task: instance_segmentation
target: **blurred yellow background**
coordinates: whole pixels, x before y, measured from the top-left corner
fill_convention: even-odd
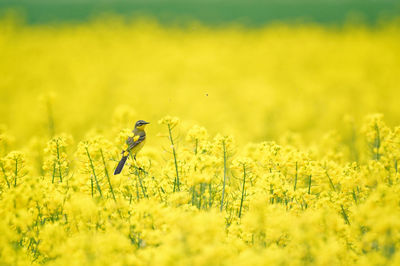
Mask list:
[[[132,120],[123,126],[132,127],[136,119],[145,119],[154,122],[168,114],[178,116],[189,124],[196,122],[209,128],[211,133],[221,132],[235,135],[241,141],[255,141],[276,139],[286,131],[301,132],[306,139],[343,125],[343,119],[347,114],[357,120],[368,113],[379,112],[384,113],[388,122],[394,124],[400,122],[400,111],[398,107],[400,76],[400,43],[398,22],[389,23],[373,28],[357,25],[331,28],[314,25],[295,25],[289,26],[274,24],[260,28],[246,29],[236,26],[225,28],[211,28],[195,24],[182,28],[161,26],[153,21],[143,20],[127,23],[107,17],[85,24],[55,27],[47,26],[25,26],[6,19],[0,22],[1,77],[0,84],[0,123],[6,124],[18,139],[48,133],[49,103],[54,122],[55,133],[67,132],[79,137],[92,128],[105,130],[111,126],[118,105],[133,112]],[[152,135],[160,130],[155,123],[149,129]]]

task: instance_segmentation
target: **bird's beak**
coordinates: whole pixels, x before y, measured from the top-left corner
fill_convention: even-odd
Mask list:
[[[150,124],[150,122],[145,122],[145,124]]]

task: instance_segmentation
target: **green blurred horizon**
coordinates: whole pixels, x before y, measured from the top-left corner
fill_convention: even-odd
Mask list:
[[[132,1],[124,0],[111,1],[107,0],[86,0],[82,1],[70,0],[47,1],[43,0],[34,0],[8,1],[0,0],[0,17],[10,10],[14,10],[21,14],[27,24],[78,23],[88,21],[102,14],[115,14],[127,19],[144,16],[154,18],[162,24],[184,24],[190,21],[196,21],[208,25],[221,25],[233,23],[237,23],[249,26],[261,26],[273,22],[285,22],[289,23],[306,22],[325,24],[344,24],[350,20],[370,25],[376,25],[382,20],[394,19],[400,15],[400,0],[383,0],[379,1],[363,0],[281,0],[257,0],[243,1],[221,0],[210,1],[190,0],[185,1],[179,0],[136,0]]]

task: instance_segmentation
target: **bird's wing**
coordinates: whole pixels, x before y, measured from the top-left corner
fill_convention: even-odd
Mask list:
[[[129,137],[126,142],[127,146],[128,144],[128,149],[129,151],[139,144],[143,141],[145,140],[145,135],[136,135],[132,137]]]

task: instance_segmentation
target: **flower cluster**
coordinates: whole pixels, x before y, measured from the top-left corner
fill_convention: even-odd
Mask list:
[[[68,174],[70,166],[69,159],[68,161],[67,147],[71,145],[72,141],[72,136],[64,134],[59,136],[54,137],[48,142],[44,152],[46,155],[43,166],[43,169],[46,175],[51,177],[52,183],[56,182],[63,182],[63,178],[65,178]]]
[[[74,259],[84,263],[97,263],[110,257],[119,263],[150,264],[168,264],[172,260],[184,264],[213,264],[216,260],[228,263],[258,264],[267,260],[272,263],[298,263],[338,264],[395,263],[398,255],[400,227],[397,222],[400,218],[397,196],[400,191],[400,177],[398,169],[400,129],[386,126],[382,116],[370,116],[359,131],[366,143],[364,151],[359,151],[362,161],[356,162],[337,157],[325,156],[314,146],[299,148],[286,143],[264,142],[238,146],[231,136],[217,135],[212,139],[205,128],[196,125],[189,129],[184,139],[177,138],[168,125],[174,124],[171,118],[162,119],[168,135],[167,143],[171,144],[171,155],[160,159],[145,149],[136,161],[130,158],[122,174],[117,176],[111,174],[120,156],[121,139],[131,134],[127,129],[112,141],[102,135],[91,133],[86,135],[86,140],[79,142],[74,157],[68,155],[67,149],[74,149],[69,135],[56,136],[49,140],[44,151],[44,177],[28,173],[29,164],[23,152],[13,151],[1,158],[1,214],[6,218],[0,222],[0,230],[7,230],[6,242],[1,242],[3,263],[12,259],[20,261],[69,263]],[[333,135],[322,136],[322,142],[335,146],[339,139]],[[91,255],[94,260],[90,262],[81,257],[82,253]]]

